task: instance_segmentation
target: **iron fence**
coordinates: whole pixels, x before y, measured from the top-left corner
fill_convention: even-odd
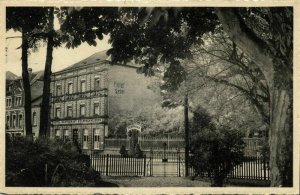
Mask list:
[[[184,149],[185,145],[184,139],[180,137],[163,137],[159,138],[155,137],[154,138],[150,137],[143,137],[143,136],[139,138],[139,144],[142,150],[151,150],[149,149],[158,150],[163,150],[164,148],[164,144],[166,144],[166,149],[170,151],[175,151],[178,149]],[[246,145],[244,151],[246,156],[256,156],[260,155],[260,150],[264,142],[264,138],[245,138],[243,139]],[[129,145],[129,141],[125,138],[106,138],[104,144],[106,149],[119,149],[123,146],[127,147],[127,149]]]
[[[116,176],[146,176],[146,156],[141,157],[143,158],[127,157],[122,157],[121,155],[101,154],[92,154],[90,157],[91,161],[91,165],[93,169],[99,172],[103,175]]]
[[[177,152],[151,152],[141,158],[129,157],[124,157],[120,155],[102,154],[93,154],[90,156],[92,168],[99,172],[103,175],[116,176],[184,176],[185,170],[185,163],[184,154],[178,150]],[[268,180],[270,180],[270,176],[269,165],[268,161],[258,157],[245,157],[243,162],[241,164],[234,166],[233,170],[227,175],[227,178],[238,179]],[[189,175],[194,176],[198,175],[204,177],[212,177],[211,173],[204,172],[198,173],[191,167],[189,167]]]
[[[264,159],[259,157],[246,156],[245,155],[244,160],[241,164],[234,166],[233,170],[227,175],[227,178],[234,179],[242,179],[261,180],[270,180],[270,176],[269,163],[268,161]],[[204,172],[198,173],[197,174],[193,167],[189,167],[189,170],[190,176],[196,176],[196,175],[204,177],[212,177],[213,173]]]

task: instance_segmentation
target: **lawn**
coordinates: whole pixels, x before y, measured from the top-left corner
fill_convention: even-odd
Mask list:
[[[130,177],[110,176],[105,176],[101,177],[107,182],[114,183],[121,187],[209,187],[211,183],[202,181],[196,180],[192,181],[190,178],[180,177]]]

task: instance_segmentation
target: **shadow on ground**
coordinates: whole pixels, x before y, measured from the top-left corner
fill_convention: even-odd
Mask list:
[[[119,186],[120,187],[209,187],[211,183],[202,181],[196,180],[192,181],[190,178],[180,177],[122,177],[106,176],[102,179],[109,183],[113,183]]]

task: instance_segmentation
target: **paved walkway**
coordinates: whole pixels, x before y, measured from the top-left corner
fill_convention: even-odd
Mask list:
[[[121,187],[210,187],[210,183],[208,182],[201,181],[197,180],[192,181],[190,178],[180,177],[120,177],[106,176],[102,176],[103,180],[109,182],[115,183]]]

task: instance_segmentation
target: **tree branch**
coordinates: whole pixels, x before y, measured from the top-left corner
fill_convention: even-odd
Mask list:
[[[228,34],[232,40],[234,42],[256,63],[264,75],[269,86],[273,85],[274,70],[273,63],[273,59],[269,52],[268,48],[264,45],[262,41],[248,28],[240,16],[236,12],[236,8],[215,8],[216,13],[224,29]]]

